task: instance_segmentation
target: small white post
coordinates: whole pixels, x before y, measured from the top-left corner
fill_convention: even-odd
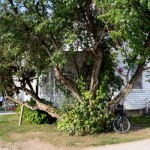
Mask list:
[[[22,103],[21,110],[19,120],[18,126],[19,125],[23,124],[22,123],[22,121],[23,113],[24,105]]]

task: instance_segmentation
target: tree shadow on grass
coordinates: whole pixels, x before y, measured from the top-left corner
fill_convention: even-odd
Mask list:
[[[134,131],[132,132],[137,131],[144,129],[149,128],[150,128],[150,117],[138,117],[136,118],[130,119],[131,126],[130,131]]]

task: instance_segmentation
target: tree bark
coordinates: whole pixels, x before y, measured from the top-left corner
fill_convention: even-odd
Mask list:
[[[59,113],[58,114],[58,109],[53,106],[48,105],[38,101],[36,101],[37,107],[39,110],[42,110],[46,112],[53,117],[57,118],[58,119],[62,118],[61,117]]]
[[[92,1],[90,0],[86,0],[86,14],[88,22],[91,32],[93,35],[94,40],[97,41],[98,41],[97,31],[95,27],[94,19],[92,15],[91,8],[92,6],[91,5]]]
[[[132,90],[134,85],[138,79],[142,74],[143,70],[144,72],[145,63],[146,65],[146,60],[141,64],[139,64],[135,73],[132,77],[127,85],[128,86],[125,86],[121,92],[115,97],[113,99],[110,103],[110,109],[113,113],[115,109],[119,103],[123,102],[126,97]],[[149,31],[147,38],[147,40],[145,42],[144,46],[149,52],[150,48],[150,33]]]
[[[32,110],[42,110],[46,112],[53,117],[57,118],[57,119],[61,118],[60,114],[58,113],[58,109],[53,106],[45,104],[46,103],[42,103],[41,99],[34,93],[29,90],[30,89],[24,89],[26,88],[22,89],[21,87],[18,87],[18,90],[21,90],[29,94],[33,97],[36,102],[36,105],[35,106],[31,106],[27,103],[26,102],[22,102],[20,99],[16,99],[8,95],[6,95],[6,98],[18,104],[23,105],[31,109]]]
[[[97,88],[98,90],[99,82],[99,77],[100,69],[102,62],[102,52],[100,48],[99,48],[96,56],[94,65],[92,71],[91,79],[90,88],[91,93],[92,91],[93,96],[97,95],[96,94]]]
[[[71,91],[75,98],[76,98],[81,102],[82,101],[82,97],[80,92],[76,84],[77,83],[75,83],[68,78],[62,74],[60,68],[56,67],[54,69],[55,76],[56,78],[57,79]]]
[[[134,85],[140,76],[141,76],[144,69],[145,63],[141,64],[139,64],[137,69],[135,73],[132,77],[128,84],[124,87],[122,91],[115,97],[114,97],[110,103],[110,109],[113,113],[115,109],[118,105],[119,104],[123,102],[126,97],[132,90]]]
[[[102,62],[102,50],[100,46],[100,39],[97,33],[97,30],[96,25],[94,21],[94,17],[93,17],[91,9],[92,7],[92,1],[90,0],[86,0],[86,14],[91,34],[92,33],[94,41],[95,41],[95,47],[91,50],[94,55],[94,58],[95,62],[93,67],[91,77],[90,90],[92,93],[94,98],[96,96],[96,92],[98,88],[99,84],[99,78],[100,70]]]

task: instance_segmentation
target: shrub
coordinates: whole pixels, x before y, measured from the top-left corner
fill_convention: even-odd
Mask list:
[[[82,96],[82,102],[76,101],[71,105],[63,108],[65,108],[65,109],[62,115],[62,119],[58,121],[57,129],[61,131],[65,130],[66,131],[70,134],[75,135],[79,135],[92,134],[102,132],[106,132],[112,129],[111,124],[112,120],[112,116],[109,110],[108,103],[105,99],[108,97],[107,94],[103,94],[101,93],[105,93],[101,91],[101,89],[97,91],[96,97],[94,100],[92,94],[90,91],[86,91],[85,85],[86,85],[84,81],[82,75],[77,81],[79,89],[80,89]]]
[[[26,107],[24,107],[23,115],[23,119],[26,123],[27,122],[34,124],[51,124],[55,122],[56,120],[56,119],[52,117],[47,113],[43,111],[39,110],[32,110]],[[18,106],[17,111],[19,114],[20,112],[20,106]]]
[[[69,134],[74,135],[79,135],[92,134],[101,132],[105,132],[111,130],[111,120],[112,116],[110,112],[109,113],[108,103],[92,101],[92,105],[88,100],[84,100],[83,102],[75,102],[72,106],[68,112],[65,111],[62,116],[62,120],[58,121],[58,127],[57,125],[58,130],[62,131],[64,130],[68,132]]]

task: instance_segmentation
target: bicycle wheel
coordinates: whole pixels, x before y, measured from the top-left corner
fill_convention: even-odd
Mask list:
[[[122,133],[126,133],[130,128],[130,123],[128,119],[126,117],[122,116],[117,116],[115,120],[113,122],[113,129],[115,132]]]

